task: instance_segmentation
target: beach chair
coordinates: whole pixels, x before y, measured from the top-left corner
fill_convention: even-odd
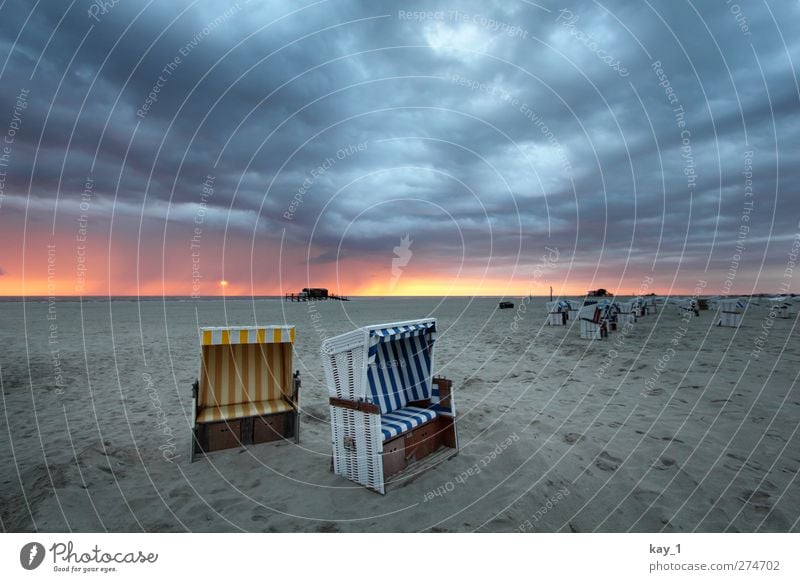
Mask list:
[[[334,472],[370,489],[385,495],[387,485],[435,465],[457,453],[458,445],[455,409],[451,381],[433,376],[436,319],[421,319],[412,321],[363,327],[322,342],[321,352],[329,394]]]
[[[657,303],[659,299],[661,299],[663,303],[663,298],[659,298],[653,296],[649,296],[644,299],[644,314],[646,315],[657,314]]]
[[[793,304],[789,302],[788,297],[782,296],[775,296],[777,297],[768,298],[770,310],[775,312],[775,317],[782,319],[795,319],[795,313],[793,309]]]
[[[746,303],[740,299],[721,299],[717,301],[718,311],[720,318],[718,325],[724,327],[740,327],[742,320],[742,316]]]
[[[641,297],[635,297],[631,302],[631,312],[636,320],[646,315],[646,311],[645,300]]]
[[[606,308],[604,304],[595,304],[586,306],[579,311],[580,329],[580,337],[584,339],[601,339],[608,336],[608,330],[607,323],[605,319]]]
[[[699,310],[697,300],[692,298],[684,298],[676,300],[676,305],[678,313],[682,316],[691,312],[692,316],[699,316]]]
[[[568,319],[573,321],[578,319],[578,314],[582,305],[579,301],[566,299],[568,300],[564,300],[568,306]]]
[[[793,319],[797,316],[793,308],[793,305],[789,303],[783,303],[783,304],[775,308],[778,314],[778,317],[782,319]]]
[[[636,322],[636,316],[634,312],[634,302],[618,302],[616,305],[618,309],[616,316],[617,323],[621,326],[628,324],[632,324]]]
[[[299,372],[292,373],[292,351],[295,334],[295,326],[260,326],[256,327],[201,327],[201,357],[199,379],[193,384],[193,435],[191,451],[191,461],[200,454],[218,450],[273,441],[289,439],[299,442],[299,397],[300,381]]]
[[[561,326],[566,325],[569,315],[569,304],[566,300],[550,301],[546,303],[547,315],[547,324],[551,326]]]

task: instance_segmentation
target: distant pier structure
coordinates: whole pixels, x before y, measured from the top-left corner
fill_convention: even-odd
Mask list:
[[[349,301],[349,298],[330,293],[326,288],[304,288],[299,294],[291,293],[285,295],[285,300],[290,302],[319,301],[330,300]]]

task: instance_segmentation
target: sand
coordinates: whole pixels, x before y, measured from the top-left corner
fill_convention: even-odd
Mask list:
[[[799,531],[800,499],[800,393],[796,383],[800,362],[795,320],[769,319],[767,302],[750,306],[741,329],[715,328],[713,312],[704,311],[686,325],[674,308],[667,307],[603,341],[580,340],[578,327],[544,327],[544,299],[534,298],[525,310],[496,310],[496,298],[398,298],[303,304],[266,300],[59,302],[0,302],[2,409],[0,416],[0,524],[5,531],[526,531],[549,532]],[[327,395],[318,352],[321,339],[363,325],[431,316],[440,318],[435,371],[454,380],[459,416],[460,454],[380,496],[331,474]],[[294,363],[303,378],[301,444],[268,444],[223,451],[189,464],[191,384],[198,369],[197,326],[226,324],[291,323],[298,327]],[[752,351],[760,337],[765,347],[756,358]]]

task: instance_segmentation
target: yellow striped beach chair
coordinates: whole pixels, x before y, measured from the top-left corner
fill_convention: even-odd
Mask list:
[[[240,326],[236,327],[206,327],[200,329],[201,351],[199,377],[193,386],[193,432],[191,461],[199,454],[217,450],[292,438],[299,443],[299,372],[292,373],[292,350],[295,337],[295,326]]]

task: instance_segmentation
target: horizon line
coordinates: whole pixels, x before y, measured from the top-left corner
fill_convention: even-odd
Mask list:
[[[74,294],[62,295],[8,295],[0,294],[0,299],[52,298],[61,299],[97,299],[120,298],[134,299],[141,298],[218,299],[253,299],[272,298],[285,300],[286,295],[226,295],[222,294],[197,296],[174,294],[145,294],[125,295],[113,294],[91,295],[78,295]],[[550,294],[517,294],[495,295],[451,294],[383,295],[346,295],[342,297],[363,298],[394,298],[467,297],[486,298],[509,297],[541,297],[550,298]],[[795,296],[795,293],[775,293],[755,291],[750,293],[727,293],[725,297],[736,296]],[[653,292],[646,294],[631,294],[623,293],[609,294],[610,297],[621,296],[625,297],[648,296],[665,296],[688,295],[684,293],[664,293]],[[564,294],[560,295],[552,294],[553,297],[594,297],[587,294]],[[722,296],[721,294],[710,295],[702,294],[697,297]],[[339,301],[335,298],[322,299],[322,301]],[[321,300],[311,300],[315,302]],[[309,301],[299,301],[304,303]]]

